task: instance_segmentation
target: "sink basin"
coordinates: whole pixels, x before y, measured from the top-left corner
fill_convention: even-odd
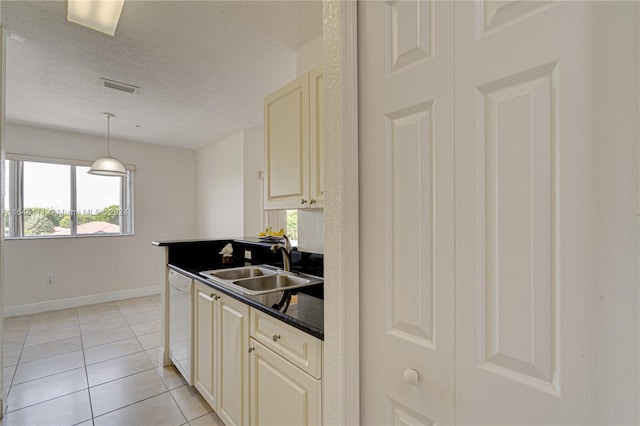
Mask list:
[[[302,286],[309,285],[313,280],[283,273],[272,275],[234,281],[233,284],[240,286],[244,289],[255,293],[255,292],[276,291],[302,287]]]
[[[206,276],[211,275],[219,278],[225,280],[233,280],[256,277],[275,274],[276,270],[269,269],[262,267],[258,267],[253,266],[249,267],[242,267],[218,270],[201,272],[201,274]]]
[[[238,293],[255,296],[270,293],[287,290],[291,290],[322,283],[322,279],[314,276],[285,271],[281,270],[277,270],[267,265],[260,265],[226,269],[203,271],[199,273],[212,281]]]

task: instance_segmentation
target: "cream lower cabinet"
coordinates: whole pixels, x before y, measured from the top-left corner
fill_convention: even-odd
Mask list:
[[[250,371],[250,387],[251,425],[321,425],[321,376],[322,342],[314,337],[272,318],[257,310],[251,308]]]
[[[203,284],[195,282],[194,311],[194,385],[211,407],[215,409],[217,400],[217,391],[214,380],[216,378],[213,354],[217,352],[216,341],[216,336],[214,324],[215,297],[218,297],[211,288]]]
[[[196,294],[194,306],[195,329],[194,334],[195,372],[194,385],[227,426],[236,425],[244,425],[249,423],[249,369],[247,353],[247,344],[249,337],[249,306],[200,283],[196,283]]]
[[[218,378],[217,383],[218,387],[216,412],[227,426],[249,424],[249,361],[247,353],[247,342],[249,338],[249,307],[243,303],[226,295],[221,295],[217,308],[217,317],[220,331],[217,363]]]
[[[195,282],[194,317],[194,385],[227,426],[236,425],[321,425],[321,405],[322,341],[212,288],[202,283]]]

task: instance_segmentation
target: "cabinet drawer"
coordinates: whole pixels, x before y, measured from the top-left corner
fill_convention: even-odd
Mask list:
[[[252,308],[250,314],[250,334],[253,338],[280,355],[312,376],[319,379],[321,378],[322,363],[322,341],[306,333],[280,321],[258,310]]]

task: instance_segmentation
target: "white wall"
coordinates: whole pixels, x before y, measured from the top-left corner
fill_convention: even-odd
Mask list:
[[[324,227],[324,210],[316,209],[314,210],[298,209],[298,250],[307,252],[320,253],[324,253],[323,247],[324,243],[323,233]],[[297,76],[301,75],[322,63],[323,58],[322,45],[322,34],[306,44],[297,51]]]
[[[127,141],[111,140],[112,155],[124,163],[135,165],[137,169],[134,173],[134,214],[135,236],[21,240],[8,240],[5,244],[5,305],[15,312],[23,305],[115,292],[132,291],[157,286],[158,292],[164,280],[164,249],[152,246],[151,241],[195,237],[196,231],[195,194],[196,182],[196,154],[192,151]],[[7,123],[5,130],[6,152],[91,161],[104,154],[105,138],[101,137]],[[55,285],[45,285],[46,276],[55,275]]]
[[[199,238],[219,238],[255,236],[267,225],[278,227],[277,221],[264,218],[262,203],[263,197],[260,173],[264,168],[264,147],[263,132],[246,129],[234,133],[211,144],[197,151],[197,229]],[[322,253],[323,231],[323,223],[322,210],[307,211],[299,210],[299,235],[304,236],[301,244],[299,240],[299,249],[318,253]],[[298,50],[296,66],[297,76],[308,71],[322,62],[322,36],[318,36]]]
[[[244,236],[248,236],[257,235],[263,228],[263,185],[261,174],[264,168],[264,139],[263,132],[252,130],[245,130],[244,153]]]
[[[323,59],[322,44],[322,33],[318,36],[310,41],[299,49],[298,48],[296,59],[296,65],[297,77],[309,71],[322,63]]]
[[[224,238],[257,235],[262,226],[261,180],[259,175],[263,165],[263,133],[253,130],[241,130],[197,151],[197,208],[198,236],[202,238]]]
[[[324,228],[324,209],[314,209],[312,210],[298,210],[298,250],[300,251],[314,253],[324,253],[324,240],[323,236]]]
[[[244,159],[243,148],[244,135],[243,131],[239,131],[197,151],[197,201],[198,235],[203,238],[217,238],[238,237],[243,235],[244,220],[243,215],[244,206],[243,188],[244,174],[243,163]]]

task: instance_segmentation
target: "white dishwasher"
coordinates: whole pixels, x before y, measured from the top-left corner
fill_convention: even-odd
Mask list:
[[[193,365],[193,355],[192,351],[193,327],[192,305],[193,301],[193,280],[175,271],[170,269],[169,272],[170,295],[169,300],[169,355],[176,368],[179,370],[189,385],[193,385],[192,377]]]

